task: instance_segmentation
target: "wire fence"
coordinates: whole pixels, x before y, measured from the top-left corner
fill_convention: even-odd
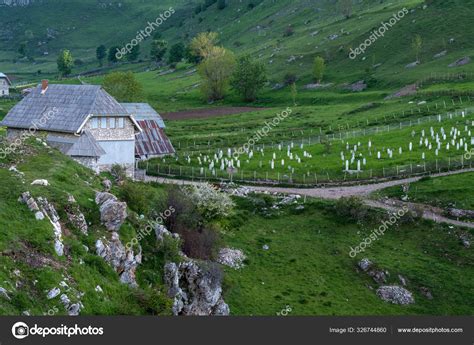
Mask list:
[[[293,144],[294,145],[312,145],[332,141],[339,141],[351,139],[364,136],[375,135],[420,125],[425,123],[436,122],[440,122],[470,115],[474,113],[474,107],[470,107],[462,110],[457,110],[443,114],[427,116],[394,124],[390,124],[382,126],[378,126],[371,128],[366,128],[329,134],[304,137],[297,138],[289,140],[283,140],[278,142],[274,141],[260,144],[250,145],[252,150],[258,150],[267,148],[276,149],[279,145],[283,147]],[[209,145],[207,146],[201,146],[191,150],[182,151],[181,155],[193,157],[195,155],[206,152],[209,154],[216,153],[218,149],[223,149],[222,147],[218,148]],[[230,149],[234,150],[239,148],[235,146]]]
[[[183,166],[166,164],[162,164],[144,161],[138,163],[138,168],[144,170],[148,176],[158,176],[177,179],[204,181],[236,182],[247,184],[268,184],[302,186],[307,186],[338,183],[345,182],[361,182],[368,181],[372,182],[383,179],[403,178],[459,170],[468,168],[472,168],[472,161],[471,156],[462,155],[458,157],[428,162],[414,163],[371,169],[360,171],[342,171],[321,169],[313,172],[304,174],[284,173],[272,171],[240,170],[235,169],[229,170],[210,170],[206,167],[199,168],[190,166]]]

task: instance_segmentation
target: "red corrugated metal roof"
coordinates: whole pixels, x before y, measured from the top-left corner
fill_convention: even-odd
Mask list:
[[[170,141],[162,129],[155,120],[138,120],[138,124],[139,124],[143,131],[136,136],[135,154],[138,156],[153,155],[163,155],[174,154],[175,151]]]

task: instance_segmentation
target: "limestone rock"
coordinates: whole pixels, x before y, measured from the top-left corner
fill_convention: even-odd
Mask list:
[[[95,201],[100,207],[101,221],[109,231],[118,231],[125,220],[127,216],[127,206],[125,202],[119,202],[115,196],[109,193],[105,192],[97,192]]]
[[[238,249],[226,248],[221,248],[218,254],[217,261],[219,263],[223,265],[225,265],[235,269],[239,269],[243,267],[244,266],[243,261],[244,261],[246,257],[242,251]]]
[[[362,270],[366,272],[371,266],[372,268],[373,263],[367,258],[363,258],[358,264],[358,265]]]
[[[57,297],[60,293],[61,292],[59,288],[54,288],[50,290],[47,295],[47,298],[50,299]]]
[[[470,63],[471,62],[471,58],[469,57],[464,57],[460,59],[447,66],[450,67],[456,67],[463,66]]]
[[[96,253],[103,258],[106,262],[110,264],[119,275],[121,282],[133,287],[137,287],[138,285],[135,279],[135,272],[137,267],[141,262],[141,253],[134,255],[133,250],[127,250],[120,240],[118,233],[114,232],[110,241],[100,239],[96,241]]]
[[[376,294],[383,300],[390,303],[403,305],[412,304],[415,302],[411,292],[399,286],[394,285],[392,286],[382,286],[377,289]]]
[[[112,183],[109,179],[105,179],[102,181],[102,185],[104,186],[106,192],[110,191],[110,190],[112,187]]]
[[[174,299],[172,310],[174,315],[229,315],[230,311],[228,306],[224,301],[222,295],[221,280],[220,271],[211,265],[206,269],[199,266],[195,261],[188,261],[179,264],[173,263],[167,263],[165,266],[165,282],[168,287],[168,295]]]
[[[75,227],[80,230],[83,234],[87,234],[88,230],[88,226],[84,215],[81,211],[74,198],[71,194],[68,199],[68,204],[66,207],[66,212],[69,222]]]
[[[35,185],[48,186],[49,184],[49,182],[47,180],[43,179],[36,179],[38,180],[34,180],[31,184],[31,185]]]

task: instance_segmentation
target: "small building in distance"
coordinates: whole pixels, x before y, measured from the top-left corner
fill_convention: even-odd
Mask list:
[[[10,96],[9,95],[9,88],[10,88],[12,84],[8,76],[1,72],[0,73],[0,97]]]

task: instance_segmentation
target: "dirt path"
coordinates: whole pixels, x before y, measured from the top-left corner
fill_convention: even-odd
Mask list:
[[[390,211],[397,210],[402,206],[403,202],[398,202],[394,206],[393,201],[385,202],[368,199],[371,193],[390,187],[419,181],[423,176],[409,178],[378,183],[352,186],[330,187],[301,188],[283,187],[259,186],[246,186],[249,190],[263,192],[274,192],[286,194],[294,194],[325,199],[338,199],[342,197],[348,197],[355,196],[364,199],[364,203],[371,207],[382,208]],[[423,218],[440,223],[445,223],[472,228],[474,228],[474,223],[459,221],[447,218],[442,215],[442,210],[428,205],[405,203],[408,207],[417,205],[423,207]],[[177,180],[159,177],[146,176],[146,181],[153,181],[161,183],[166,183],[184,185],[196,185],[202,183],[198,181]],[[454,175],[469,172],[473,172],[474,168],[429,175],[432,177],[438,177]]]

